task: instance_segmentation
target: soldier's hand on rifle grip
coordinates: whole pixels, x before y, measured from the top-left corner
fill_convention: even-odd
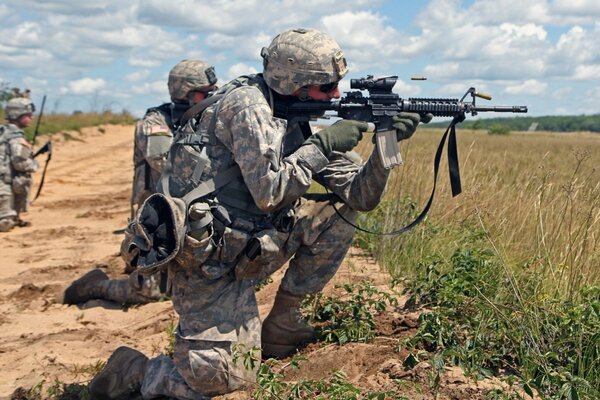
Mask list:
[[[32,158],[36,158],[38,156],[46,153],[52,150],[52,145],[51,141],[49,141],[36,152],[32,155]]]
[[[433,114],[427,114],[422,117],[417,113],[401,112],[393,117],[392,116],[393,126],[396,130],[397,138],[398,141],[404,140],[409,138],[413,135],[417,128],[420,122],[427,123],[433,118]]]
[[[304,142],[307,144],[313,144],[317,146],[326,157],[330,157],[331,153],[335,151],[340,152],[346,152],[353,149],[363,137],[363,133],[368,130],[368,122],[349,120],[340,120],[330,126],[325,128],[314,134]]]

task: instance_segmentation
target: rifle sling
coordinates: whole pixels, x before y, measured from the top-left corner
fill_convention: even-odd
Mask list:
[[[52,152],[50,150],[46,159],[39,186],[38,187],[36,194],[34,198],[31,202],[32,203],[40,196],[43,185],[44,185],[47,168],[47,167],[52,156]]]
[[[459,166],[455,126],[463,120],[459,117],[455,117],[446,130],[437,148],[434,160],[434,182],[431,194],[424,208],[418,216],[409,224],[401,228],[388,232],[377,232],[366,229],[356,225],[343,216],[336,206],[333,200],[333,196],[330,196],[330,201],[334,209],[340,218],[360,231],[371,234],[382,236],[393,236],[402,234],[419,224],[426,216],[433,202],[434,197],[437,185],[437,180],[442,153],[447,137],[448,141],[447,153],[450,179],[453,198],[462,192]]]

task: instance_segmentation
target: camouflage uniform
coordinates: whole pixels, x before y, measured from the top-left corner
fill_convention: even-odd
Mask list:
[[[196,146],[172,146],[169,152],[171,168],[160,182],[169,182],[167,194],[180,198],[202,184],[237,166],[241,172],[239,177],[230,181],[207,199],[225,210],[213,211],[213,225],[208,237],[195,235],[196,231],[189,231],[176,263],[169,264],[173,303],[179,318],[173,359],[162,355],[148,361],[137,379],[126,378],[120,385],[121,390],[128,384],[140,384],[143,398],[166,396],[181,399],[200,399],[233,391],[255,381],[258,366],[252,370],[243,367],[243,353],[253,350],[256,357],[261,356],[261,325],[254,289],[256,282],[290,262],[279,289],[298,298],[321,291],[336,272],[351,244],[355,228],[341,219],[332,206],[332,201],[348,221],[355,221],[358,211],[370,210],[377,206],[383,194],[389,174],[375,151],[364,164],[357,153],[332,152],[327,158],[317,145],[306,141],[306,127],[273,116],[271,105],[281,95],[290,95],[298,81],[316,85],[339,81],[346,73],[346,64],[338,45],[328,36],[315,31],[293,31],[301,34],[308,32],[311,56],[320,60],[316,63],[282,68],[271,68],[270,76],[259,74],[239,78],[219,90],[224,97],[179,131],[174,143],[190,138],[190,144],[200,137],[206,162],[198,162]],[[118,376],[118,365],[108,365],[91,385],[101,393],[110,393],[109,389],[98,383]],[[329,189],[333,195],[306,195],[313,179]],[[256,241],[260,244],[260,253],[250,261],[247,250]],[[285,45],[295,49],[299,46],[292,36]],[[288,40],[288,35],[279,35],[273,42]],[[326,71],[315,71],[319,64],[328,66]],[[313,69],[308,76],[301,75],[307,68]],[[298,71],[298,77],[290,76],[289,71]],[[296,59],[285,56],[293,64]]]
[[[31,144],[25,139],[24,132],[14,124],[10,123],[0,127],[0,227],[0,231],[8,231],[17,223],[20,213],[28,211],[28,199],[31,186],[31,173],[36,171],[39,166],[37,161],[31,158]]]
[[[161,105],[163,106],[148,109],[143,119],[137,122],[134,134],[134,153],[133,157],[134,167],[134,172],[132,192],[132,207],[139,207],[147,197],[156,191],[156,187],[159,178],[165,166],[166,156],[173,137],[173,133],[176,129],[171,118],[170,104]]]
[[[171,69],[168,80],[168,88],[172,102],[148,109],[142,119],[137,122],[134,134],[134,173],[131,202],[132,218],[137,208],[152,194],[155,193],[158,180],[165,166],[167,154],[172,141],[174,132],[178,129],[180,119],[193,102],[190,92],[211,89],[217,80],[212,66],[199,60],[182,60]],[[165,272],[143,277],[134,270],[127,279],[110,279],[99,271],[90,271],[67,288],[65,292],[64,303],[75,304],[92,299],[103,299],[125,304],[140,304],[156,301],[170,293],[168,277]]]
[[[182,60],[171,69],[168,80],[168,87],[172,102],[153,108],[148,109],[143,119],[136,124],[134,143],[134,173],[132,193],[132,209],[140,206],[148,196],[156,192],[158,181],[164,169],[169,148],[172,142],[174,133],[178,127],[179,121],[184,112],[190,107],[189,96],[190,92],[211,86],[217,82],[213,67],[199,60]],[[169,289],[167,274],[156,274],[149,277],[141,277],[134,271],[127,280],[116,280],[108,285],[107,291],[109,299],[125,303],[142,303],[160,299]]]
[[[297,125],[288,127],[285,120],[274,118],[269,104],[270,94],[261,75],[250,76],[242,86],[231,91],[223,100],[216,121],[215,144],[207,147],[212,166],[204,170],[210,179],[214,173],[238,164],[244,178],[230,183],[217,194],[218,202],[225,207],[239,229],[225,230],[223,242],[226,247],[212,256],[222,269],[211,275],[213,270],[193,264],[171,268],[169,272],[172,280],[174,308],[180,316],[174,360],[163,357],[151,360],[147,365],[142,391],[145,398],[160,394],[184,399],[199,398],[187,394],[190,389],[204,395],[213,395],[232,391],[255,379],[255,371],[245,371],[240,362],[233,363],[232,347],[237,344],[246,349],[260,348],[260,325],[253,287],[256,280],[271,273],[291,260],[281,285],[286,291],[299,295],[318,293],[336,272],[351,244],[354,228],[341,220],[330,205],[328,196],[304,196],[314,178],[338,196],[337,206],[348,220],[354,221],[357,211],[373,209],[379,202],[389,175],[375,153],[363,167],[357,153],[336,154],[328,160],[314,145],[303,145],[305,139]],[[251,235],[261,238],[261,254],[251,263],[260,265],[260,274],[244,279],[235,279],[231,273],[237,257],[244,248]],[[194,167],[187,164],[185,154],[173,153],[173,171],[171,185],[175,192],[184,193],[189,191]],[[206,110],[196,130],[202,132],[208,129],[215,107]],[[242,226],[252,227],[245,233]]]

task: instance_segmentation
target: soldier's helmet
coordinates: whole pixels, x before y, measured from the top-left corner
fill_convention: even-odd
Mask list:
[[[314,29],[294,29],[283,32],[276,36],[268,47],[263,47],[261,54],[263,61],[263,75],[269,87],[282,95],[290,95],[298,89],[304,86],[325,84],[340,81],[348,72],[346,59],[339,45],[331,36]]]
[[[31,99],[26,97],[15,97],[10,99],[7,103],[5,110],[5,115],[8,120],[16,120],[20,117],[25,114],[33,114],[35,111],[35,107]]]
[[[189,92],[202,89],[216,84],[217,80],[214,67],[200,60],[182,60],[171,69],[168,80],[168,88],[170,95],[172,101],[187,101]]]

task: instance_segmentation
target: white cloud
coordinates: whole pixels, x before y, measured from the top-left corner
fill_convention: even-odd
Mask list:
[[[600,63],[595,65],[583,65],[576,67],[573,77],[573,79],[578,80],[592,80],[600,78]]]
[[[314,26],[316,9],[320,15],[332,14],[344,9],[352,9],[378,6],[383,1],[353,0],[272,0],[267,4],[260,0],[205,0],[201,2],[192,0],[182,0],[175,2],[169,2],[161,0],[147,0],[139,3],[138,18],[145,23],[160,25],[168,25],[196,32],[222,33],[237,36],[243,35],[254,30],[258,27],[270,27],[273,33],[292,27]]]
[[[375,66],[386,66],[396,63],[402,63],[406,62],[424,48],[422,42],[414,38],[406,37],[392,27],[385,24],[386,18],[378,14],[367,11],[345,12],[322,17],[320,22],[322,29],[335,38],[342,48],[349,63],[349,69],[354,72],[359,71]]]
[[[137,82],[144,80],[145,80],[149,77],[150,73],[150,71],[146,69],[145,70],[137,71],[126,75],[125,77],[128,81]]]
[[[531,95],[535,96],[544,93],[548,85],[547,83],[536,81],[538,80],[531,79],[519,84],[507,86],[504,90],[504,93],[518,95]]]
[[[231,66],[227,71],[224,77],[225,82],[235,78],[242,75],[253,74],[258,72],[256,69],[243,63],[238,63]]]
[[[85,78],[69,82],[67,86],[60,89],[60,94],[65,94],[84,95],[96,93],[105,87],[106,87],[106,81],[100,78],[96,79],[88,78]]]
[[[128,63],[130,66],[137,67],[143,67],[147,68],[156,67],[160,65],[162,65],[161,64],[160,60],[154,59],[148,59],[140,57],[133,56],[128,58]]]
[[[168,89],[166,80],[156,80],[158,81],[144,82],[143,84],[132,87],[131,92],[135,94],[144,95],[150,95],[163,96],[167,99],[169,98]]]

